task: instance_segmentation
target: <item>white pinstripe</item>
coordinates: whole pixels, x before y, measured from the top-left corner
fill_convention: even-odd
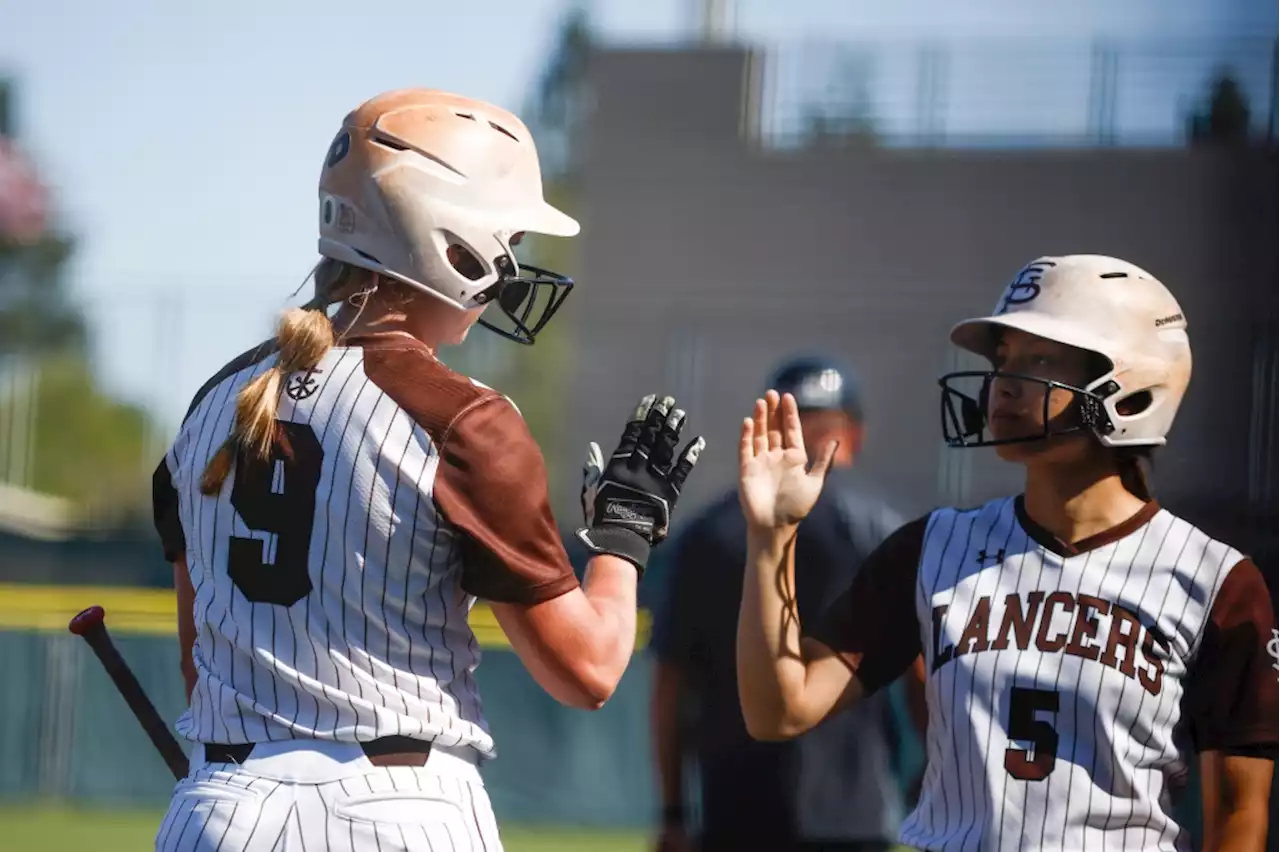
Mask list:
[[[197,640],[193,655],[198,677],[190,708],[178,722],[178,731],[190,740],[232,743],[311,738],[350,742],[397,734],[473,747],[489,756],[494,750],[471,673],[480,656],[465,617],[474,600],[460,588],[461,554],[453,540],[458,534],[440,517],[431,496],[439,456],[430,436],[365,375],[361,348],[335,348],[319,364],[317,393],[298,401],[282,393],[279,420],[310,425],[323,450],[308,561],[313,591],[291,607],[248,601],[228,576],[229,536],[262,540],[267,564],[278,554],[278,536],[249,529],[231,503],[231,480],[216,499],[199,495],[199,475],[230,432],[236,391],[275,362],[274,355],[223,380],[202,399],[185,422],[166,459],[179,501],[179,518],[187,536],[187,561],[196,595]]]
[[[210,765],[178,784],[168,812],[156,836],[155,852],[355,852],[502,852],[502,842],[483,786],[409,767],[387,767],[325,783],[286,783]]]
[[[916,606],[929,675],[926,690],[930,712],[927,768],[917,808],[902,824],[901,842],[929,850],[1104,849],[1185,850],[1188,839],[1171,818],[1170,788],[1186,775],[1188,755],[1180,738],[1180,709],[1188,669],[1197,651],[1216,592],[1242,555],[1163,510],[1126,538],[1081,554],[1063,558],[1038,546],[1018,524],[1012,500],[1000,500],[971,511],[941,510],[929,518],[919,571]],[[1115,667],[1064,651],[1077,625],[1081,594],[1135,612],[1144,631],[1154,626],[1170,645],[1158,694],[1153,695],[1136,675],[1152,669],[1139,645],[1134,678],[1124,675],[1125,646]],[[1016,646],[960,654],[934,670],[933,608],[945,604],[942,647],[956,645],[981,597],[991,601],[987,638],[997,640],[1006,595],[1015,595],[1025,608],[1032,593],[1067,593],[1073,610],[1060,601],[1043,635],[1048,643],[1063,638],[1058,652],[1038,648],[1043,600],[1026,649]],[[1053,770],[1040,781],[1017,778],[1005,769],[1005,752],[1030,744],[1011,740],[1007,728],[1011,687],[1056,691],[1060,708],[1035,719],[1051,723],[1059,738]],[[1109,609],[1084,647],[1105,649],[1112,622]],[[976,551],[1006,550],[1002,563],[979,562]]]

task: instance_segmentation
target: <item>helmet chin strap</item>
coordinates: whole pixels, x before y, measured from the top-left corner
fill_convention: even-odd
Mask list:
[[[326,258],[321,257],[299,284],[297,288],[289,295],[289,299],[295,298],[306,285],[310,281],[312,281],[318,270]],[[313,296],[313,301],[316,299]]]

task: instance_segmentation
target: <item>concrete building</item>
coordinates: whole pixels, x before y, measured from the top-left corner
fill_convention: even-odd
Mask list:
[[[1161,501],[1224,534],[1261,536],[1275,547],[1277,271],[1274,149],[893,150],[860,145],[777,151],[760,143],[760,64],[748,50],[724,46],[684,50],[606,50],[592,55],[589,112],[584,130],[583,259],[563,320],[575,339],[567,447],[613,438],[619,413],[648,388],[675,393],[710,444],[684,499],[686,511],[734,482],[737,428],[771,363],[787,353],[820,347],[847,356],[861,371],[871,425],[862,468],[913,514],[945,502],[970,504],[1018,488],[1020,469],[1000,463],[989,450],[949,451],[941,445],[938,375],[963,363],[946,339],[954,321],[991,310],[1002,286],[1027,261],[1040,254],[1097,253],[1119,255],[1155,273],[1175,292],[1188,316],[1196,363],[1192,384],[1169,448],[1157,456],[1155,484]],[[556,507],[564,518],[577,507]]]

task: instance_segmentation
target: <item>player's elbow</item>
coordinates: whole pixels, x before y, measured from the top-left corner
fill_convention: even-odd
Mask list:
[[[594,665],[577,666],[573,676],[572,701],[571,706],[580,709],[592,711],[601,709],[613,696],[620,680],[621,672]]]
[[[766,742],[778,742],[792,739],[813,726],[805,720],[796,696],[790,694],[783,683],[760,678],[752,670],[739,668],[739,704],[747,732],[754,740]]]
[[[597,711],[603,708],[612,695],[612,692],[593,692],[584,694],[584,700],[579,703],[575,708],[588,711]]]
[[[600,682],[588,682],[573,680],[561,684],[556,688],[548,690],[557,701],[564,706],[574,709],[593,711],[601,709],[613,695],[614,689],[607,684]]]
[[[634,638],[634,622],[621,617],[614,622],[600,619],[581,592],[575,592],[532,607],[494,605],[494,612],[520,658],[537,682],[559,703],[577,709],[598,710],[612,697],[628,663]]]
[[[747,731],[752,739],[763,742],[781,742],[793,739],[804,733],[812,726],[784,711],[774,712],[751,711],[744,705],[742,709]]]
[[[535,678],[551,696],[563,705],[571,708],[591,711],[601,709],[614,694],[622,674],[622,668],[582,654],[570,657],[562,656],[534,666],[533,671]]]
[[[757,723],[753,725],[748,725],[748,732],[752,739],[762,742],[783,742],[791,740],[806,732],[807,728],[803,726],[780,722],[776,723]]]
[[[629,663],[634,642],[634,622],[627,619],[620,619],[615,623],[604,622],[593,628],[591,641],[575,645],[571,654],[563,660],[574,698],[573,706],[584,710],[599,710],[612,698]]]

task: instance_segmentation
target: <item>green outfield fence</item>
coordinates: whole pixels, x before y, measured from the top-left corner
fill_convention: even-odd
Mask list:
[[[171,588],[171,572],[159,555],[152,533],[145,531],[44,541],[0,530],[0,685],[0,780],[0,799],[63,799],[89,805],[164,806],[174,781],[94,656],[83,642],[65,631],[67,613],[95,603],[94,596],[147,601],[151,611],[162,598],[157,589]],[[528,824],[639,827],[649,825],[656,810],[648,741],[649,658],[642,650],[636,654],[612,701],[595,713],[565,709],[544,693],[502,642],[481,637],[484,658],[476,676],[500,755],[483,770],[497,812],[504,820]],[[117,605],[115,620],[108,601],[108,619],[120,650],[164,718],[175,721],[185,706],[175,637],[138,608]]]
[[[496,809],[504,820],[525,824],[586,825],[608,827],[641,827],[650,823],[653,798],[647,743],[647,659],[639,654],[612,701],[598,713],[573,712],[559,706],[531,680],[513,653],[497,651],[487,653],[477,676],[501,755],[485,767],[486,782]],[[99,806],[163,806],[173,785],[172,777],[91,652],[77,637],[46,632],[4,631],[0,633],[0,682],[11,685],[0,694],[0,797],[68,800]],[[176,720],[184,705],[175,639],[147,636],[119,636],[116,643],[163,716]]]

